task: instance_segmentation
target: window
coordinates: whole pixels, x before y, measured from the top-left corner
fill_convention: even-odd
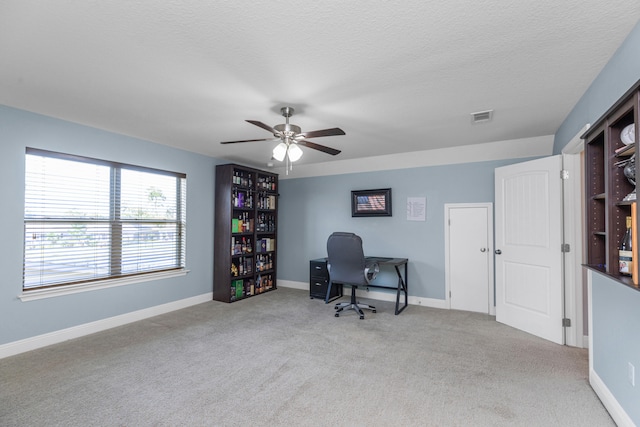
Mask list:
[[[26,152],[23,289],[27,290],[82,283],[169,270],[184,269],[185,263],[186,191],[186,175],[182,174],[28,148]]]

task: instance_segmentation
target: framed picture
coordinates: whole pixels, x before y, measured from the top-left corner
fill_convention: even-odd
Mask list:
[[[355,190],[351,192],[352,217],[385,216],[392,216],[391,188],[386,189],[366,190]]]

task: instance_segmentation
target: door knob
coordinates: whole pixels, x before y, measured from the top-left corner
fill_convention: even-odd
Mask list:
[[[484,251],[485,253],[487,249],[485,248],[481,248],[480,251],[484,253]]]
[[[500,249],[496,249],[498,250],[495,250],[495,254],[500,255],[502,253]]]

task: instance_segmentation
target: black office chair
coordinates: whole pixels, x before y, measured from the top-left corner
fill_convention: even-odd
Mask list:
[[[327,244],[329,281],[325,301],[327,303],[331,294],[331,288],[334,283],[351,286],[351,301],[335,304],[335,316],[338,317],[343,310],[347,310],[354,309],[359,315],[360,319],[364,319],[364,313],[362,309],[370,309],[374,314],[376,311],[375,307],[365,304],[361,304],[356,301],[356,290],[358,286],[366,287],[376,276],[379,271],[379,266],[375,262],[367,263],[364,256],[361,238],[354,233],[340,232],[334,232],[328,239]]]

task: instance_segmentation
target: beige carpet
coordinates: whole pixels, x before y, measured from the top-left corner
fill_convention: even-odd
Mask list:
[[[556,345],[503,325],[486,315],[411,306],[395,317],[392,302],[369,301],[379,309],[361,320],[351,311],[335,319],[332,306],[309,298],[306,291],[282,288],[273,292],[231,304],[211,302],[16,356],[0,360],[0,426],[16,426],[416,426],[602,426],[615,425],[588,384],[588,351]]]

